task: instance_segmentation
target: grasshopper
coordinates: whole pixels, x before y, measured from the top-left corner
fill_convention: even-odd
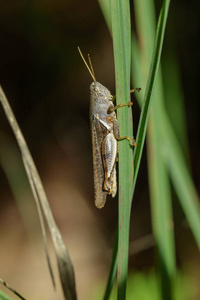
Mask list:
[[[133,102],[129,102],[126,104],[121,104],[114,106],[113,102],[116,98],[111,95],[110,91],[96,80],[89,54],[88,56],[90,67],[87,63],[79,47],[78,48],[79,52],[93,80],[92,84],[90,86],[90,117],[92,140],[93,163],[94,181],[94,197],[96,207],[101,208],[105,205],[107,194],[111,194],[113,198],[116,196],[117,190],[116,165],[118,149],[118,141],[120,140],[127,139],[133,146],[137,146],[135,140],[127,136],[120,137],[119,126],[116,115],[115,110],[124,106],[131,106]],[[131,91],[132,92],[136,90],[139,91],[139,88]]]

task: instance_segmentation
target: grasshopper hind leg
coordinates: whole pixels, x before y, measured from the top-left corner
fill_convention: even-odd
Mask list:
[[[104,176],[105,174],[103,188],[107,193],[112,195],[112,197],[115,197],[117,190],[116,168],[115,165],[116,165],[117,149],[117,141],[113,133],[111,132],[107,134],[102,144],[102,157],[104,169]]]
[[[94,198],[96,207],[100,209],[101,208],[105,206],[107,194],[103,189],[104,177],[103,165],[102,163],[101,150],[101,141],[104,137],[99,138],[99,134],[98,133],[100,129],[100,125],[98,120],[95,117],[92,121],[92,142],[93,148],[92,146],[93,154],[93,164],[94,184]]]

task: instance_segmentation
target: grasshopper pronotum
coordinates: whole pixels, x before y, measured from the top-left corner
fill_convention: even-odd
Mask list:
[[[116,164],[118,148],[117,141],[120,140],[127,139],[133,146],[137,146],[135,140],[128,137],[129,136],[120,137],[118,121],[117,120],[115,110],[126,105],[131,106],[133,102],[129,102],[126,104],[121,104],[115,107],[113,103],[114,99],[109,90],[101,84],[97,82],[89,55],[88,55],[90,67],[85,60],[79,47],[78,48],[79,52],[93,80],[92,84],[90,86],[90,116],[92,139],[93,162],[94,180],[94,188],[95,204],[97,208],[101,208],[105,205],[107,194],[111,194],[114,198],[117,192]],[[134,89],[138,91],[141,89]]]

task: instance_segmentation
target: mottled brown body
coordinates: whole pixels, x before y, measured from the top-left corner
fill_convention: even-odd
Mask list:
[[[105,205],[107,194],[111,194],[114,198],[117,192],[116,164],[118,147],[118,140],[127,139],[134,146],[136,146],[135,140],[127,136],[120,137],[119,131],[119,127],[116,116],[115,110],[120,107],[131,106],[133,102],[129,102],[126,104],[120,104],[114,107],[113,101],[114,99],[109,90],[101,84],[97,82],[89,55],[88,55],[90,67],[85,60],[79,47],[78,48],[79,52],[90,74],[94,81],[90,86],[90,91],[91,95],[90,102],[90,116],[92,139],[93,162],[94,178],[94,190],[95,204],[97,208],[101,208]],[[134,88],[131,92],[135,91]]]
[[[90,107],[90,116],[92,136],[93,159],[94,181],[94,188],[95,204],[98,208],[102,208],[105,205],[107,194],[111,194],[113,198],[115,197],[117,190],[116,169],[117,147],[117,140],[120,136],[119,131],[119,126],[116,118],[116,114],[114,110],[114,106],[112,101],[113,97],[107,88],[106,88],[101,84],[97,82],[93,82],[90,87],[91,96]]]

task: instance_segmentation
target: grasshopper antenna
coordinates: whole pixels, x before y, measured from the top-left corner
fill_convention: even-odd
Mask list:
[[[94,77],[96,83],[96,79],[93,67],[90,56],[88,53],[88,58],[90,66],[90,68]]]
[[[88,53],[88,57],[90,66],[90,68],[86,61],[79,47],[78,46],[78,50],[82,59],[88,70],[91,76],[95,83],[96,83],[96,80],[93,67],[91,61],[89,54]]]

